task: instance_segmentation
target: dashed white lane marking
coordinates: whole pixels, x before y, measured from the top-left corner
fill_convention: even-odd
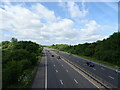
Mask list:
[[[55,63],[54,66],[55,68]]]
[[[108,76],[109,78],[114,79],[112,76]]]
[[[62,66],[63,68],[63,65]]]
[[[58,72],[58,70],[55,71]]]
[[[68,72],[68,70],[65,71]]]
[[[75,78],[74,80],[76,83],[77,85],[78,83],[78,82]]]
[[[63,86],[63,81],[61,80],[60,81],[60,82]]]
[[[100,88],[90,80],[85,76],[81,73],[69,63],[64,59],[61,59],[65,62],[72,68],[80,74],[90,82],[95,86],[98,88]]]
[[[104,68],[100,68],[103,70],[104,70]]]
[[[93,70],[96,70],[94,67]]]

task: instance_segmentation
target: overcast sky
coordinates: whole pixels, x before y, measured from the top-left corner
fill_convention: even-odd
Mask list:
[[[71,1],[73,2],[38,2],[19,2],[15,3],[15,2],[1,4],[0,9],[0,15],[2,12],[2,16],[0,19],[0,23],[2,23],[2,25],[0,25],[0,36],[2,36],[2,38],[0,38],[0,42],[5,40],[9,40],[13,37],[17,38],[19,40],[30,40],[38,43],[43,45],[60,44],[69,44],[73,45],[81,43],[89,42],[93,42],[99,40],[103,40],[101,39],[106,38],[113,33],[118,31],[118,3],[114,2],[75,2]]]

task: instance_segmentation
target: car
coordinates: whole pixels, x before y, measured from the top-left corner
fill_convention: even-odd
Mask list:
[[[86,64],[90,67],[94,67],[95,65],[91,62],[86,62]]]
[[[54,55],[50,55],[53,57],[54,57]]]
[[[61,59],[60,56],[57,56],[57,59]]]
[[[115,73],[120,73],[120,68],[115,70],[117,72]]]

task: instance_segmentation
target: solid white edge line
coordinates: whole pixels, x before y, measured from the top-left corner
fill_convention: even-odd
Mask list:
[[[85,78],[90,82],[96,87],[99,88],[99,87],[86,77],[83,75],[73,67],[74,66],[69,65],[71,63],[68,64],[68,62],[63,58],[60,59],[62,60],[66,63],[71,67],[72,68]],[[59,81],[62,82],[62,80]]]
[[[45,61],[46,59],[45,66],[45,89],[47,90],[47,57],[44,58],[46,58]],[[46,55],[46,54],[45,53],[45,55]]]
[[[80,74],[80,72],[75,69],[75,68],[68,64],[68,65],[76,71],[85,78],[90,82],[96,87],[99,88],[99,87],[86,77],[84,75]],[[69,63],[64,59],[62,60],[67,63]]]
[[[105,70],[105,68],[110,69],[114,71],[115,69],[112,68],[108,66],[105,66],[105,65],[94,62],[96,64],[104,68]],[[84,59],[86,61],[91,61],[88,59],[86,59],[76,55],[72,54],[73,56]],[[64,53],[62,50],[61,53]],[[66,51],[66,53],[67,53],[67,52]],[[69,53],[68,52],[68,54],[69,54]]]

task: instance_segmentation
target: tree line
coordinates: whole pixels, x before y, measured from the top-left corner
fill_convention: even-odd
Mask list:
[[[28,41],[19,41],[15,38],[12,38],[11,41],[3,41],[0,46],[2,51],[2,87],[5,88],[26,88],[30,86],[28,85],[32,82],[33,72],[35,67],[38,63],[39,58],[40,60],[40,56],[42,53],[43,47],[40,45],[34,42]]]
[[[75,45],[59,44],[53,45],[49,47],[51,47],[55,49],[62,50],[60,51],[65,51],[69,53],[74,54],[81,56],[85,56],[97,59],[97,60],[107,62],[115,65],[120,67],[120,32],[116,33],[112,34],[114,35],[109,36],[109,38],[101,40],[101,41],[99,40],[95,42],[91,43],[87,43]]]

